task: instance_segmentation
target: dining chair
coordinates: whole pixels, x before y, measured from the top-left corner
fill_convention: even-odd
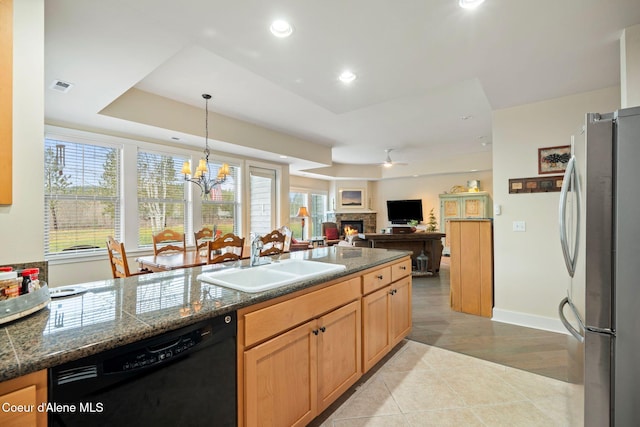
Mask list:
[[[185,234],[169,229],[165,229],[153,236],[153,241],[154,255],[157,255],[161,253],[170,251],[179,252],[186,252]]]
[[[263,247],[260,252],[260,256],[274,255],[283,253],[284,249],[286,236],[276,229],[264,236],[260,237],[260,239],[263,243]]]
[[[242,257],[242,253],[244,246],[245,239],[231,233],[228,233],[214,240],[208,242],[208,247],[207,264],[212,264],[230,261],[240,260]]]
[[[207,227],[203,227],[203,228],[194,233],[195,243],[196,247],[196,251],[199,252],[208,248],[208,243],[214,239],[213,229]]]
[[[108,235],[106,242],[112,274],[114,279],[134,276],[144,274],[151,273],[151,271],[144,269],[131,272],[128,265],[125,248],[123,243],[116,240],[112,237]]]

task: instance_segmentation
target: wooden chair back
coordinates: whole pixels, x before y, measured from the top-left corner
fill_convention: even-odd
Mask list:
[[[242,257],[242,253],[244,245],[245,239],[231,233],[228,233],[212,241],[208,241],[208,249],[207,264],[212,264],[230,261],[240,260]]]
[[[152,271],[144,270],[138,270],[132,273],[129,268],[125,249],[123,243],[116,240],[112,237],[108,236],[106,241],[110,264],[113,278],[123,278],[137,275],[150,273]]]
[[[260,256],[264,256],[271,255],[281,254],[284,252],[285,242],[286,236],[278,230],[274,230],[264,236],[260,237],[263,243],[263,248],[260,252]]]
[[[196,249],[199,253],[201,250],[207,249],[209,242],[213,240],[214,236],[213,235],[213,229],[207,227],[203,227],[203,228],[196,232],[194,234]]]
[[[154,256],[164,252],[176,251],[179,252],[185,252],[186,250],[185,233],[180,233],[170,229],[165,229],[153,236],[153,240]]]

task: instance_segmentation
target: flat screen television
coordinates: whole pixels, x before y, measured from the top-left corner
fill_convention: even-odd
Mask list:
[[[412,200],[387,200],[387,206],[388,220],[393,224],[406,224],[412,220],[423,221],[422,200],[420,199],[414,199]]]

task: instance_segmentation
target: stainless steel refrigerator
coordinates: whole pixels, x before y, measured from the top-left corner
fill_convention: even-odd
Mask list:
[[[582,131],[575,135],[572,142],[572,154],[565,173],[559,207],[560,239],[567,268],[567,297],[560,303],[559,312],[562,322],[575,338],[575,367],[581,367],[584,384],[584,426],[640,426],[640,106],[605,114],[588,113]]]

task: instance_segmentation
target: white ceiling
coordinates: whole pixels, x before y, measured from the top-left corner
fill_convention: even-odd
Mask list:
[[[619,39],[624,28],[640,23],[640,0],[487,0],[478,10],[459,9],[457,0],[285,0],[277,1],[255,0],[47,0],[45,23],[45,88],[57,78],[75,84],[67,94],[46,90],[46,122],[169,141],[177,134],[185,144],[202,146],[201,135],[180,134],[174,129],[140,123],[134,116],[117,118],[100,112],[134,88],[196,108],[202,123],[204,119],[202,92],[212,94],[209,110],[331,148],[333,166],[324,172],[309,170],[310,176],[327,177],[337,170],[364,171],[358,176],[375,179],[409,175],[491,169],[491,110],[499,109],[619,84]],[[231,153],[268,158],[282,150],[254,149],[230,140],[214,148]],[[295,32],[287,39],[277,39],[268,32],[271,21],[282,17],[294,24]],[[279,161],[290,162],[292,173],[300,173],[315,163],[302,155]],[[357,73],[359,79],[347,86],[337,80],[337,75],[346,67]],[[383,162],[390,147],[392,160],[407,163],[389,169],[366,166]],[[216,121],[210,122],[210,135],[216,138]]]

